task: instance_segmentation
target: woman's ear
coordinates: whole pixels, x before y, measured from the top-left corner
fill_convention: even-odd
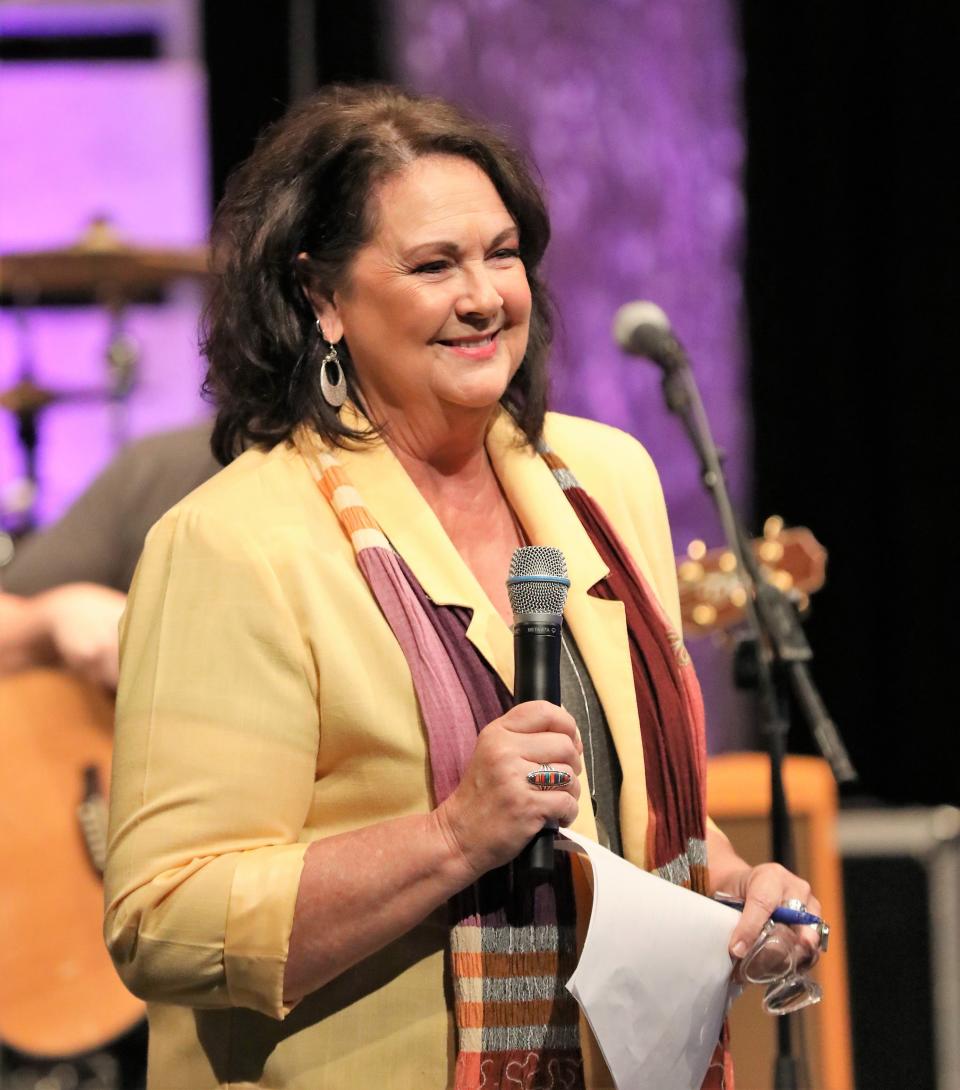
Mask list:
[[[309,257],[305,252],[298,255],[298,269],[301,287],[320,324],[324,339],[335,344],[343,338],[343,327],[337,303],[336,292],[325,292],[312,284],[306,266]]]
[[[324,296],[320,297],[311,294],[309,298],[320,325],[324,339],[334,345],[343,338],[343,327],[335,297]]]

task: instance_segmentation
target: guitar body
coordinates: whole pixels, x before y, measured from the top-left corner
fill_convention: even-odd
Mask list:
[[[127,991],[117,975],[102,939],[103,895],[101,877],[94,867],[76,814],[85,793],[85,770],[95,766],[103,792],[108,789],[114,703],[103,691],[66,673],[42,668],[0,679],[0,863],[2,887],[0,902],[0,1042],[31,1055],[65,1057],[99,1048],[127,1031],[143,1018],[144,1005]]]

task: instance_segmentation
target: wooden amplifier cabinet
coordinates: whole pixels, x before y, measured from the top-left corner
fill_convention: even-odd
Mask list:
[[[836,836],[837,792],[829,767],[820,758],[791,756],[784,762],[784,780],[791,820],[797,871],[809,880],[823,906],[823,913],[831,928],[829,952],[821,958],[813,973],[823,988],[823,1002],[788,1017],[793,1030],[795,1054],[801,1059],[800,1086],[805,1090],[852,1090],[854,1084],[847,979],[846,945],[841,868]],[[753,865],[771,860],[769,819],[770,807],[769,761],[763,753],[739,753],[716,756],[708,762],[708,813],[727,834],[740,855]],[[750,985],[733,1006],[729,1021],[738,1090],[767,1090],[772,1087],[776,1047],[776,1017],[764,1013],[761,1007],[762,989]]]

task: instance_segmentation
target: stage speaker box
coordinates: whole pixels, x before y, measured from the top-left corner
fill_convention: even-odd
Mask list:
[[[847,911],[847,937],[856,1081],[862,1089],[958,1090],[960,1086],[960,808],[942,806],[916,809],[847,809],[840,814],[838,827]]]
[[[846,936],[840,856],[837,844],[837,792],[829,767],[820,758],[791,756],[784,762],[784,780],[789,808],[797,871],[809,880],[823,906],[823,915],[831,927],[829,949],[812,972],[823,988],[822,1002],[788,1017],[792,1032],[795,1054],[799,1060],[799,1086],[804,1090],[853,1090],[853,1054],[847,981]],[[753,865],[771,860],[770,827],[770,778],[768,757],[760,753],[739,753],[716,756],[708,762],[708,813],[732,841],[739,854]],[[733,1006],[730,1014],[731,1042],[738,1090],[773,1090],[778,1018],[762,1012],[762,988],[749,985]],[[879,1090],[883,1085],[921,1088],[919,1083],[886,1084],[863,1082],[860,1090]]]

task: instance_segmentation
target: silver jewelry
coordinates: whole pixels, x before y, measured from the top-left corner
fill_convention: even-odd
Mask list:
[[[328,350],[320,362],[320,378],[321,392],[327,404],[336,410],[341,408],[347,397],[347,383],[336,346],[331,342],[326,341],[319,317],[316,321],[317,334],[328,345]]]
[[[532,770],[526,774],[527,783],[540,790],[557,790],[568,786],[572,779],[571,773],[559,770],[549,765],[542,764],[536,769]]]
[[[807,905],[798,898],[792,898],[783,902],[785,907],[793,911],[800,912],[807,912]]]

